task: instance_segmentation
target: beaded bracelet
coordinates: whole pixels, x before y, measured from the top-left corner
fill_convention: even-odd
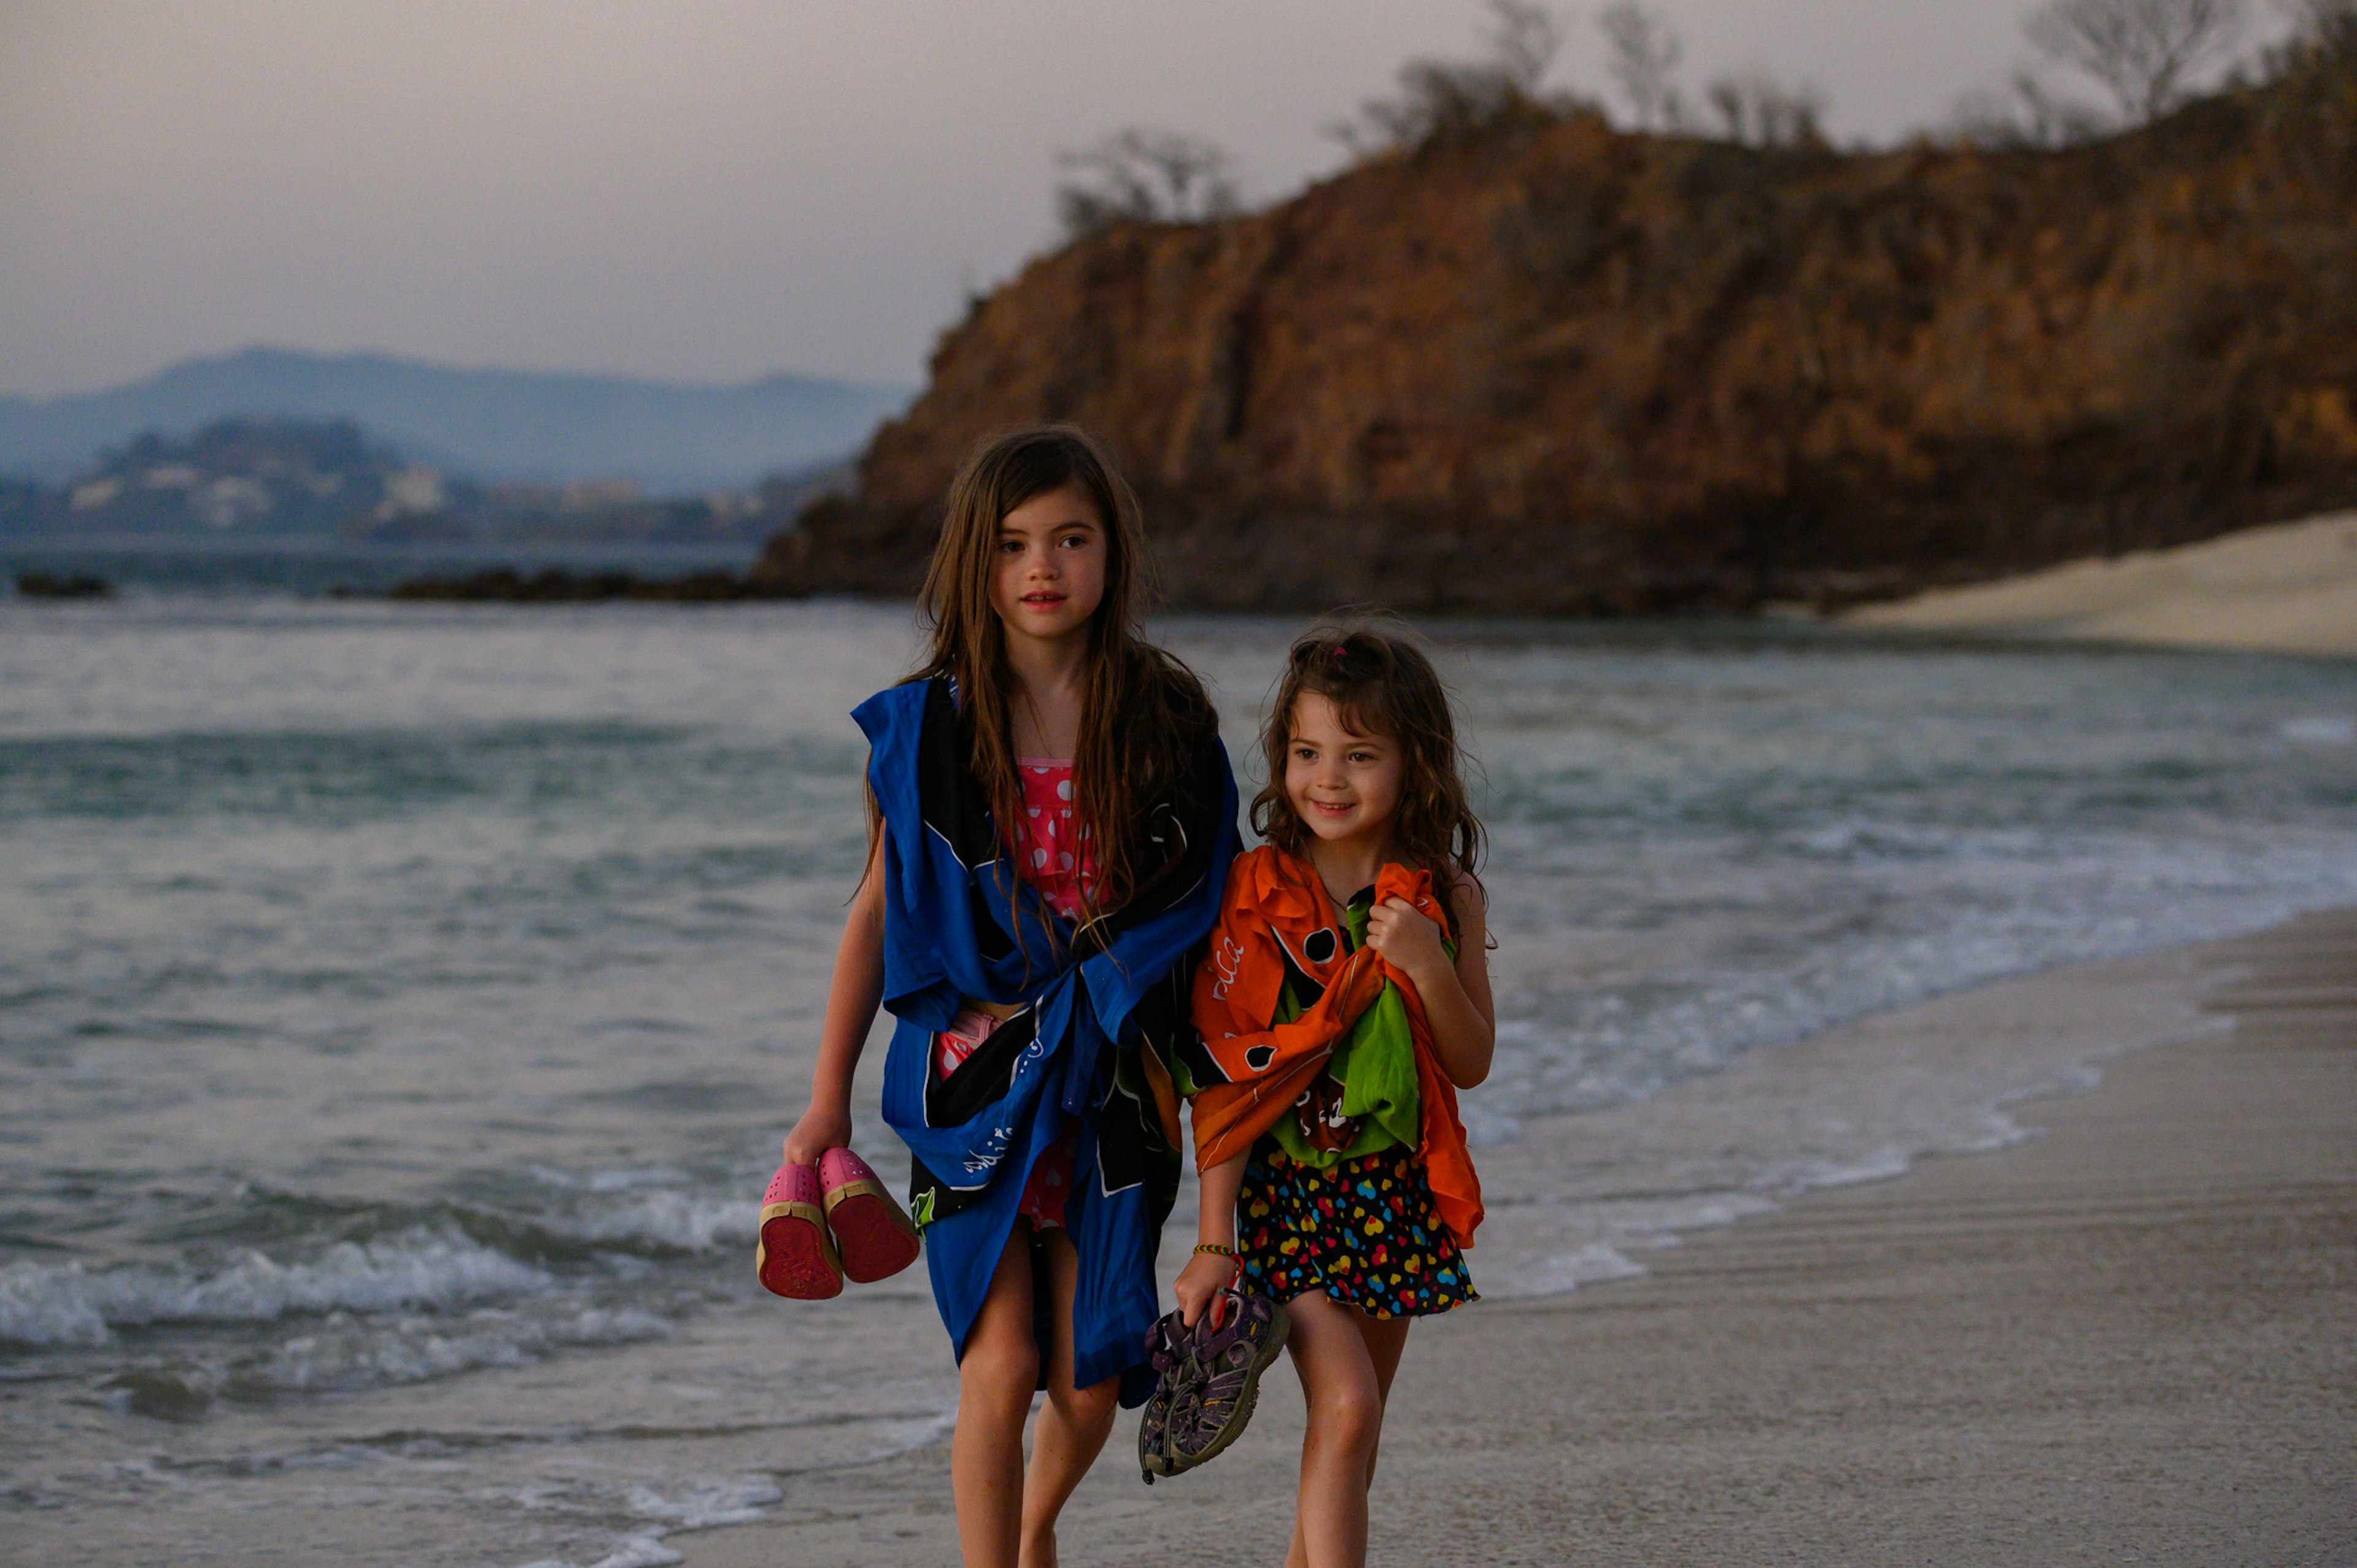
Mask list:
[[[1198,1244],[1193,1250],[1196,1254],[1208,1254],[1233,1258],[1237,1256],[1235,1249],[1228,1245],[1206,1242]]]

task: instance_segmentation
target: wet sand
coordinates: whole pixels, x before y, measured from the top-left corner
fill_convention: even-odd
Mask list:
[[[1542,1300],[1483,1304],[1418,1329],[1395,1391],[1373,1502],[1374,1563],[2357,1563],[2357,910],[2306,918],[2260,937],[2000,983],[1829,1034],[1794,1051],[1857,1049],[1882,1031],[2019,1027],[2037,1017],[2149,1031],[2154,995],[2170,990],[2208,1026],[2105,1065],[2098,1090],[2014,1108],[2032,1137],[1997,1154],[1929,1161],[1898,1179],[1832,1189],[1646,1257],[1647,1276]],[[1129,1458],[1135,1421],[1129,1413],[1065,1517],[1063,1561],[1275,1564],[1282,1557],[1300,1427],[1297,1386],[1278,1369],[1246,1438],[1206,1470],[1144,1488]],[[955,1563],[944,1447],[874,1465],[781,1477],[785,1498],[764,1524],[669,1539],[692,1568]]]
[[[2251,530],[2197,545],[2075,564],[1996,583],[1930,592],[1897,603],[1867,607],[1839,616],[1839,623],[1857,627],[2323,655],[2357,655],[2357,514],[2343,514]]]

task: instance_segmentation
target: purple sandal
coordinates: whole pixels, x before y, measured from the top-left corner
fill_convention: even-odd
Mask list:
[[[1179,1369],[1186,1361],[1190,1337],[1180,1312],[1175,1310],[1152,1325],[1146,1337],[1149,1363],[1157,1376],[1157,1383],[1142,1412],[1138,1440],[1142,1478],[1150,1486],[1157,1474],[1173,1473],[1168,1466],[1168,1421],[1174,1390],[1180,1378]]]
[[[1272,1298],[1232,1285],[1221,1293],[1190,1332],[1176,1312],[1157,1322],[1148,1337],[1149,1357],[1160,1376],[1139,1428],[1142,1477],[1150,1485],[1157,1475],[1176,1475],[1217,1456],[1241,1434],[1254,1412],[1260,1377],[1283,1349],[1290,1330],[1286,1307]]]

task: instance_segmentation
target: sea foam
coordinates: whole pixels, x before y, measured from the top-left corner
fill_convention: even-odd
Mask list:
[[[361,1312],[447,1307],[546,1291],[553,1277],[461,1235],[417,1228],[378,1241],[337,1243],[309,1262],[283,1263],[252,1249],[213,1273],[130,1266],[91,1271],[79,1262],[49,1266],[22,1261],[0,1269],[0,1340],[34,1345],[102,1345],[118,1326],[173,1323],[267,1322],[291,1313]]]

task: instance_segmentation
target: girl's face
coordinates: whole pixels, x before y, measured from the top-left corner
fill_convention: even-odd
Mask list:
[[[1296,813],[1318,838],[1330,842],[1379,834],[1387,828],[1399,805],[1405,766],[1402,749],[1388,737],[1360,735],[1346,729],[1335,703],[1322,694],[1306,692],[1297,698],[1292,713],[1285,788]]]
[[[991,605],[1009,631],[1045,640],[1058,641],[1085,627],[1103,599],[1108,552],[1106,532],[1092,505],[1080,488],[1069,485],[1030,499],[1009,511],[1000,523],[990,584]]]

